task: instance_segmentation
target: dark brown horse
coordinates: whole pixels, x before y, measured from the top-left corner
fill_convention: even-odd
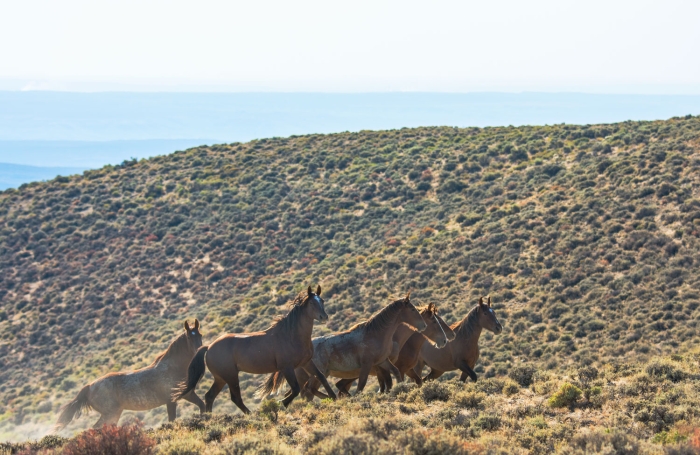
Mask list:
[[[411,327],[405,324],[399,325],[394,334],[392,340],[393,344],[391,353],[389,356],[389,361],[396,366],[400,374],[397,378],[399,382],[403,381],[403,374],[406,370],[398,367],[397,360],[407,341],[416,338],[421,340],[421,344],[426,341],[430,341],[438,349],[445,347],[448,342],[453,340],[456,335],[446,322],[438,315],[437,309],[434,303],[431,303],[426,306],[418,308],[423,320],[427,324],[427,328],[422,332],[417,332]],[[377,376],[380,386],[380,392],[389,391],[392,387],[391,376],[387,370],[380,366],[374,366],[369,374]],[[349,394],[349,389],[355,379],[342,379],[336,383],[341,395]]]
[[[420,314],[410,301],[410,292],[405,298],[399,299],[391,303],[367,320],[354,326],[345,332],[313,339],[313,361],[323,374],[343,378],[358,378],[357,393],[361,392],[365,386],[372,367],[379,365],[392,370],[396,369],[387,360],[393,347],[392,338],[398,326],[405,322],[420,331],[425,330],[426,324]],[[302,369],[298,367],[296,374],[298,382],[305,385],[305,395],[308,400],[314,395],[324,398],[328,397],[318,391],[319,383]],[[270,376],[261,391],[266,395],[279,389],[283,383],[278,373]]]
[[[105,424],[117,424],[123,410],[145,411],[166,404],[170,422],[176,418],[176,402],[171,397],[171,390],[186,377],[188,365],[202,343],[202,337],[199,331],[199,321],[195,320],[194,326],[190,327],[186,320],[184,324],[184,333],[177,337],[164,352],[160,354],[150,366],[135,371],[110,373],[85,386],[79,393],[77,397],[63,408],[56,425],[57,429],[65,427],[84,410],[94,409],[102,415],[93,427],[98,428]],[[182,397],[199,407],[201,412],[204,412],[204,403],[192,390]]]
[[[491,307],[491,300],[489,296],[488,303],[483,304],[483,298],[479,298],[479,303],[473,308],[462,321],[454,324],[452,328],[458,336],[443,349],[438,349],[427,343],[423,344],[420,353],[420,359],[414,370],[410,370],[405,373],[420,384],[424,381],[438,378],[446,371],[458,370],[462,372],[460,380],[464,383],[469,376],[473,381],[477,380],[476,374],[473,370],[479,357],[478,341],[483,328],[497,334],[501,333],[502,327]],[[427,364],[431,369],[430,373],[421,381],[420,375],[422,372],[423,364]]]
[[[310,287],[299,294],[292,303],[292,308],[288,314],[264,331],[244,334],[229,334],[221,336],[209,346],[204,346],[200,348],[189,366],[186,382],[174,391],[174,397],[178,399],[193,391],[207,367],[214,377],[214,383],[205,395],[206,411],[211,413],[214,400],[224,386],[228,384],[232,401],[246,414],[250,412],[242,401],[238,376],[240,371],[256,374],[281,373],[290,385],[291,393],[282,401],[286,407],[298,395],[300,388],[295,375],[295,369],[303,365],[311,375],[316,375],[329,393],[330,397],[336,398],[324,376],[311,361],[314,349],[311,339],[314,320],[324,321],[328,319],[324,306],[324,300],[320,297],[321,289],[319,285],[315,294]]]

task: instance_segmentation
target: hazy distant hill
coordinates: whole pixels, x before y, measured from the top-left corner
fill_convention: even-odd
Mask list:
[[[685,117],[664,121],[585,126],[474,128],[425,128],[296,137],[203,147],[27,186],[0,194],[0,420],[3,431],[26,431],[54,419],[56,410],[83,384],[111,370],[143,366],[169,342],[185,318],[200,318],[207,341],[224,332],[265,328],[293,293],[310,284],[321,283],[331,319],[317,334],[346,328],[387,303],[392,296],[411,290],[415,303],[436,302],[448,322],[460,319],[480,295],[490,294],[506,331],[497,338],[485,334],[478,373],[487,377],[504,375],[517,363],[556,369],[684,351],[698,343],[700,184],[700,117]],[[163,421],[165,410],[144,414],[150,422]],[[249,390],[263,379],[250,376],[243,383]]]
[[[80,173],[86,168],[70,167],[42,167],[21,165],[5,163],[0,163],[0,190],[4,190],[10,188],[16,188],[25,183],[36,181],[49,180],[61,175],[65,176]]]
[[[384,129],[438,125],[460,126],[537,125],[560,123],[608,123],[630,119],[653,120],[688,114],[700,114],[700,95],[626,95],[571,93],[237,93],[140,93],[118,92],[82,93],[37,91],[19,92],[0,91],[0,140],[85,141],[109,141],[198,138],[216,139],[228,142],[301,134]]]

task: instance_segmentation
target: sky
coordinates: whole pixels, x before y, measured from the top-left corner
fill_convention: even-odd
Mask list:
[[[700,40],[700,3],[696,0],[604,0],[572,1],[568,0],[412,1],[233,1],[229,0],[167,1],[24,0],[0,5],[0,90],[287,92],[372,92],[395,91],[441,92],[522,91],[659,94],[700,94],[700,60],[697,56]]]

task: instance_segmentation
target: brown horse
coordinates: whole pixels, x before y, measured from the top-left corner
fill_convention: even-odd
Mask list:
[[[390,370],[396,370],[387,360],[392,350],[392,337],[398,326],[405,322],[420,331],[425,330],[426,324],[420,314],[410,301],[410,292],[405,298],[394,301],[367,320],[354,326],[347,331],[332,335],[315,338],[313,342],[313,361],[324,374],[342,378],[358,378],[357,393],[361,392],[365,387],[371,368],[379,364]],[[303,369],[299,368],[295,371],[298,382],[305,385],[305,397],[311,400],[314,395],[324,398],[328,397],[317,390],[320,384],[306,374]],[[277,373],[270,376],[260,392],[265,395],[278,390],[282,384],[281,376]]]
[[[311,339],[314,320],[324,321],[328,319],[324,306],[324,300],[320,297],[321,287],[314,294],[309,286],[308,290],[297,295],[288,314],[264,331],[244,334],[229,334],[221,336],[209,346],[204,346],[199,349],[189,366],[186,382],[173,392],[176,399],[183,398],[194,389],[208,367],[214,378],[214,383],[205,395],[206,411],[211,413],[214,400],[227,383],[229,387],[232,401],[246,414],[251,411],[242,402],[238,376],[241,371],[255,374],[280,373],[285,377],[291,388],[292,393],[283,400],[285,407],[298,395],[300,388],[294,373],[295,369],[303,365],[309,373],[317,376],[332,398],[336,397],[323,375],[311,360],[314,348]]]
[[[171,389],[186,377],[188,365],[202,343],[202,337],[199,331],[199,321],[195,320],[194,326],[190,327],[186,320],[184,324],[184,333],[177,337],[164,352],[160,354],[150,366],[135,371],[114,373],[110,373],[85,386],[74,400],[63,407],[55,428],[61,429],[70,423],[74,417],[78,417],[83,410],[94,409],[102,415],[93,427],[98,428],[105,424],[116,424],[124,410],[145,411],[166,404],[169,420],[173,421],[176,417],[176,402],[171,399]],[[204,402],[191,390],[183,398],[199,407],[201,412],[204,412]]]
[[[402,370],[396,362],[407,341],[416,338],[421,340],[421,344],[426,340],[432,342],[437,349],[445,347],[448,342],[453,340],[456,335],[446,322],[438,315],[437,309],[434,303],[431,303],[426,306],[418,309],[427,327],[423,332],[417,332],[411,327],[405,324],[399,325],[394,334],[392,340],[393,344],[391,353],[389,356],[389,361],[396,366],[400,374],[397,378],[399,382],[403,381],[403,374],[406,370]],[[374,366],[369,374],[377,376],[380,386],[380,392],[390,391],[392,385],[391,376],[387,370],[380,366]],[[349,394],[349,389],[355,379],[342,379],[336,383],[341,395]]]
[[[483,303],[483,298],[479,298],[479,303],[473,308],[462,321],[454,324],[452,328],[458,336],[443,349],[437,349],[429,344],[423,344],[420,353],[420,359],[414,370],[408,370],[406,374],[420,384],[424,381],[439,378],[444,372],[459,369],[462,373],[460,379],[464,383],[469,376],[473,381],[477,380],[476,374],[473,370],[479,357],[478,341],[483,328],[497,334],[501,333],[502,327],[491,307],[491,300],[489,296],[487,305]],[[421,381],[420,375],[425,362],[431,369],[430,373]]]

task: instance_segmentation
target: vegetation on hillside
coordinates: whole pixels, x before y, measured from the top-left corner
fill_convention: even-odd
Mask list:
[[[0,193],[0,435],[3,439],[44,434],[61,405],[76,395],[79,387],[110,371],[146,366],[174,337],[185,318],[200,318],[206,343],[222,333],[266,328],[291,296],[310,284],[322,284],[330,321],[315,330],[319,334],[345,329],[389,302],[391,296],[410,290],[417,304],[436,302],[446,322],[462,318],[480,295],[490,294],[505,331],[497,337],[482,335],[482,354],[476,373],[499,382],[517,367],[560,375],[569,369],[648,360],[649,356],[688,352],[698,344],[700,195],[700,117],[689,117],[653,122],[628,122],[608,125],[481,128],[424,128],[295,137],[197,148],[147,160],[133,161]],[[165,421],[165,408],[136,415],[152,425]],[[242,382],[248,402],[261,377],[244,376]]]
[[[8,453],[81,455],[85,453],[125,454],[136,455],[155,453],[166,455],[195,454],[342,454],[406,454],[427,455],[450,454],[592,454],[649,454],[688,455],[700,453],[700,429],[697,424],[700,414],[700,355],[690,355],[656,358],[645,364],[622,364],[603,368],[585,367],[567,370],[561,375],[539,370],[533,375],[522,370],[504,378],[491,378],[463,385],[454,374],[449,380],[427,382],[421,389],[407,383],[398,384],[390,394],[363,393],[353,398],[306,403],[296,400],[288,411],[272,400],[264,402],[259,410],[250,415],[217,414],[179,419],[147,432],[128,426],[120,429],[106,427],[100,432],[88,431],[71,440],[51,436],[31,444],[6,444],[0,448]],[[579,391],[576,398],[560,403],[550,400],[573,388]],[[128,442],[133,446],[129,452],[118,450]],[[87,446],[93,451],[80,451]]]

